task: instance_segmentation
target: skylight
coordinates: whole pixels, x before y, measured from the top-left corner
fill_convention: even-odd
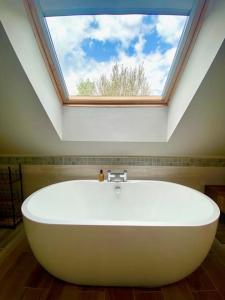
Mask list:
[[[167,105],[178,83],[201,23],[200,21],[206,0],[181,0],[177,1],[165,0],[161,1],[147,0],[116,0],[112,1],[98,0],[75,0],[71,1],[51,0],[24,0],[28,10],[33,28],[47,67],[58,96],[63,104],[76,105]]]
[[[116,97],[151,96],[162,97],[171,67],[174,62],[181,38],[188,20],[188,16],[174,15],[155,15],[133,14],[126,14],[122,15],[81,15],[67,16],[45,17],[69,97],[73,99],[78,96],[109,96]]]

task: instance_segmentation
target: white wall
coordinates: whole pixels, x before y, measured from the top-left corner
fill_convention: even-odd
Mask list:
[[[43,106],[56,131],[61,138],[62,135],[62,129],[61,106],[52,82],[39,49],[33,32],[23,5],[23,0],[2,0],[0,3],[0,19],[9,39],[20,62],[41,103]]]
[[[61,141],[53,126],[53,121],[46,112],[44,105],[40,103],[44,96],[44,86],[38,87],[38,81],[34,84],[28,76],[32,70],[32,66],[22,67],[20,60],[23,56],[22,49],[16,54],[12,48],[13,42],[8,39],[4,30],[0,25],[0,155],[7,155],[164,155],[197,156],[225,156],[225,103],[224,99],[225,87],[223,80],[225,76],[225,41],[221,47],[216,57],[195,94],[183,117],[179,122],[169,142],[147,142],[145,138],[147,136],[154,140],[156,122],[160,123],[165,111],[159,109],[159,118],[151,116],[151,111],[143,109],[141,117],[136,110],[138,118],[133,117],[130,122],[124,112],[113,123],[117,125],[101,132],[109,119],[104,114],[97,116],[95,125],[95,134],[99,135],[95,141],[91,141],[90,131],[93,123],[85,111],[87,124],[81,114],[83,110],[77,110],[76,120],[73,114],[69,113],[70,121],[73,125],[65,138],[70,139],[71,130],[77,133],[77,142]],[[46,70],[41,73],[50,87],[51,83]],[[164,124],[157,132],[157,137],[166,138],[162,131]],[[56,112],[60,120],[61,114],[56,106],[52,111],[52,118]],[[121,133],[119,122],[125,120],[123,124],[127,130]],[[120,137],[119,142],[114,141],[113,133]],[[36,59],[36,49],[34,53],[35,57],[30,58],[30,62]],[[55,105],[46,99],[46,105]],[[108,140],[103,142],[101,138],[102,134]],[[34,80],[41,80],[37,73]],[[86,138],[82,138],[85,131]],[[52,93],[52,101],[55,96]],[[48,94],[54,92],[49,90]],[[41,69],[46,66],[42,65]],[[115,114],[111,115],[116,118]],[[131,133],[132,136],[126,135]]]
[[[209,2],[200,31],[195,42],[195,44],[178,84],[170,101],[168,116],[168,139],[170,138],[198,89],[213,61],[222,44],[225,37],[225,0],[214,0]]]
[[[210,68],[204,80],[173,135],[168,143],[162,142],[155,143],[139,142],[62,142],[56,133],[45,111],[41,105],[37,96],[34,91],[9,42],[6,37],[2,39],[2,30],[0,30],[1,41],[0,46],[0,69],[5,71],[0,73],[0,155],[152,155],[185,156],[225,156],[225,100],[224,102],[225,88],[224,82],[225,74],[225,70],[224,66],[225,58],[225,41],[223,44],[213,64]]]
[[[166,141],[167,115],[167,107],[147,107],[139,108],[141,107],[131,108],[107,108],[103,107],[99,108],[91,108],[85,107],[81,108],[71,107],[64,107],[63,112],[63,140],[68,141],[77,140],[75,141],[120,142],[161,142]]]
[[[109,142],[130,142],[134,143],[139,142],[166,142],[171,136],[197,91],[225,37],[225,1],[221,0],[211,0],[199,35],[187,65],[181,77],[168,109],[167,107],[123,108],[96,108],[62,107],[59,102],[45,64],[42,57],[30,25],[22,0],[15,1],[9,0],[9,1],[4,0],[1,5],[0,15],[4,29],[25,72],[29,80],[41,103],[62,141]],[[208,51],[204,51],[207,46]]]

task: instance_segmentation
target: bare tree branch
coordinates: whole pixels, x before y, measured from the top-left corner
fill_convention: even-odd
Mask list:
[[[83,96],[87,95],[88,96],[149,96],[151,93],[150,85],[147,80],[144,69],[143,64],[141,64],[137,67],[131,68],[125,67],[116,63],[113,67],[109,78],[107,78],[106,74],[101,75],[96,81],[91,81],[88,79],[80,82],[77,88],[78,92],[78,95]]]

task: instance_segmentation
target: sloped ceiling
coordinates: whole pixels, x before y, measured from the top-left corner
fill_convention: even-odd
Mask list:
[[[64,142],[60,140],[40,103],[32,87],[17,58],[2,26],[0,26],[0,155],[166,155],[171,156],[175,155],[184,156],[225,156],[225,86],[224,82],[225,74],[225,41],[223,44],[194,98],[169,141],[164,143],[144,143],[102,142]]]

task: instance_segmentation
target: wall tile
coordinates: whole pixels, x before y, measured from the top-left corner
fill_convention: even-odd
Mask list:
[[[0,164],[16,164],[20,163],[24,165],[94,165],[98,166],[101,165],[111,165],[144,166],[185,166],[189,167],[193,166],[198,167],[225,167],[225,158],[201,158],[179,157],[168,157],[146,156],[54,156],[24,157],[12,157],[0,156]]]

